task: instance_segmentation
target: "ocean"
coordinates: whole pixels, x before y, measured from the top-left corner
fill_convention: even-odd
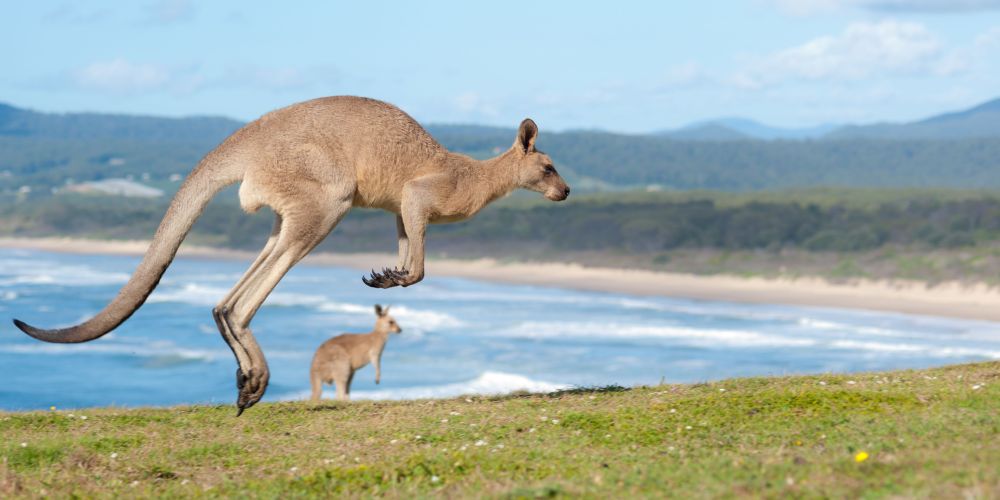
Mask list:
[[[1000,359],[1000,323],[838,309],[686,300],[503,284],[434,276],[409,289],[375,290],[361,284],[361,270],[300,264],[287,275],[256,316],[252,328],[269,362],[272,378],[264,401],[306,399],[309,393],[308,369],[315,349],[326,339],[344,332],[367,333],[374,324],[373,304],[389,305],[404,332],[390,338],[382,359],[382,383],[375,385],[373,367],[365,367],[354,377],[353,399],[400,399],[446,397],[468,394],[500,394],[520,390],[544,392],[574,387],[708,381],[732,377],[853,372],[928,367],[954,363]],[[47,344],[28,337],[11,325],[12,317],[45,328],[73,325],[95,314],[115,295],[139,261],[138,257],[55,253],[0,248],[0,410],[14,410],[106,406],[161,406],[198,403],[234,403],[236,361],[217,331],[210,310],[250,264],[244,261],[178,258],[144,306],[120,328],[98,340],[83,344]]]

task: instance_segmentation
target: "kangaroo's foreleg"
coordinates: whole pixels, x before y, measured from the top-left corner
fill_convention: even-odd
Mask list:
[[[425,254],[425,234],[427,222],[427,217],[421,209],[415,209],[408,214],[404,213],[404,222],[409,240],[409,245],[407,255],[407,262],[401,279],[396,279],[396,283],[405,287],[415,284],[422,280],[424,276]]]
[[[408,248],[409,242],[402,216],[397,214],[396,218],[396,222],[398,242],[398,248],[399,252],[397,269],[406,269]]]
[[[399,254],[397,267],[391,269],[387,267],[383,268],[381,272],[371,271],[370,277],[362,276],[362,281],[367,285],[374,288],[388,288],[398,286],[406,273],[407,256],[409,245],[409,241],[403,221],[402,216],[396,215],[396,222]]]
[[[397,233],[401,235],[400,246],[402,267],[398,269],[384,269],[379,273],[373,271],[370,277],[363,278],[364,283],[374,288],[388,288],[396,286],[410,286],[422,280],[424,276],[424,238],[431,208],[439,192],[447,190],[446,181],[438,176],[427,176],[410,182],[404,187],[400,214],[397,218]],[[405,237],[405,256],[404,251],[403,237]]]
[[[380,355],[376,354],[371,354],[370,360],[375,370],[375,383],[378,384],[380,383],[380,378],[381,374],[380,367]]]

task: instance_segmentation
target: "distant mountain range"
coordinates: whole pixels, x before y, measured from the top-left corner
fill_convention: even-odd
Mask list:
[[[678,129],[659,132],[655,135],[681,140],[708,141],[757,140],[850,139],[918,139],[939,140],[996,137],[1000,137],[1000,97],[965,110],[937,115],[917,121],[904,123],[880,123],[865,125],[834,125],[830,124],[801,128],[784,128],[771,126],[746,118],[725,118],[695,123]]]
[[[125,140],[142,140],[176,142],[217,142],[242,126],[243,122],[221,117],[195,117],[175,118],[95,113],[41,113],[0,103],[0,136],[82,140],[108,139]]]
[[[822,186],[850,186],[1000,188],[1000,99],[963,111],[941,115],[911,123],[839,127],[825,126],[803,129],[783,129],[741,119],[732,118],[699,124],[669,133],[637,135],[588,130],[549,132],[544,129],[538,145],[555,159],[560,169],[580,192],[631,188],[664,189],[754,190]],[[41,113],[0,103],[0,195],[47,196],[67,186],[116,178],[135,180],[170,193],[205,154],[243,123],[220,117],[169,118],[89,113]],[[468,125],[427,124],[428,131],[450,149],[483,159],[511,146],[515,133],[513,128]]]
[[[826,136],[830,138],[911,139],[953,139],[995,137],[1000,136],[1000,97],[965,110],[937,115],[919,121],[895,124],[889,123],[855,126],[846,126],[836,129]]]
[[[699,122],[677,129],[655,132],[649,135],[687,141],[788,140],[819,139],[950,139],[1000,137],[1000,97],[965,110],[941,114],[917,121],[904,123],[878,123],[866,125],[841,125],[827,124],[810,127],[793,128],[772,126],[747,118],[731,117]],[[180,118],[92,113],[41,113],[0,103],[0,136],[38,137],[68,139],[100,139],[104,138],[191,142],[217,142],[240,127],[243,122],[223,117],[190,117]],[[468,138],[493,138],[499,133],[512,133],[513,129],[476,125],[427,124],[427,129],[432,133],[458,134]],[[567,133],[588,133],[584,131],[570,131]]]
[[[677,130],[661,132],[658,134],[680,140],[790,140],[819,139],[839,127],[830,124],[811,127],[795,128],[787,128],[771,126],[746,118],[731,117],[695,123]]]

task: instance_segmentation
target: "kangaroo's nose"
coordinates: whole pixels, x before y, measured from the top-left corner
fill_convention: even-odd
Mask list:
[[[565,196],[568,197],[570,193],[571,190],[569,186],[567,186],[564,191]]]

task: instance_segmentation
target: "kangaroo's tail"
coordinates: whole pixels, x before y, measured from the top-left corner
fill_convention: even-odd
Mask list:
[[[151,242],[149,247],[137,269],[115,298],[98,314],[85,322],[75,326],[49,330],[36,328],[14,318],[14,325],[29,335],[40,340],[57,343],[76,343],[94,340],[113,330],[131,316],[147,299],[172,261],[181,243],[210,200],[223,188],[240,180],[243,172],[241,167],[228,165],[223,161],[212,161],[214,154],[209,154],[186,179],[173,199]]]

